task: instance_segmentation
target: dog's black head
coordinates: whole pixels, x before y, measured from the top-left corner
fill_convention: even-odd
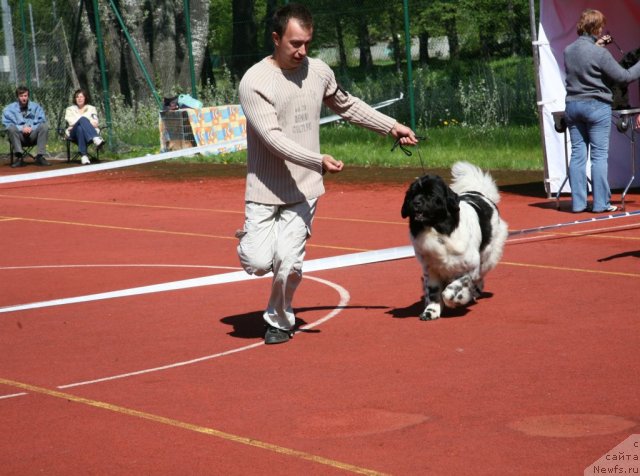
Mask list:
[[[415,237],[426,227],[434,227],[439,233],[450,234],[457,225],[459,217],[459,196],[449,188],[440,176],[432,175],[424,175],[412,183],[407,190],[401,212],[403,218],[409,217],[411,234]]]

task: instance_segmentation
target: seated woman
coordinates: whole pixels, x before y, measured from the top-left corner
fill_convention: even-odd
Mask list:
[[[89,96],[85,89],[79,89],[74,92],[73,101],[73,105],[68,107],[65,112],[65,120],[67,124],[66,134],[67,138],[73,142],[77,143],[81,156],[81,163],[84,165],[91,164],[87,154],[87,146],[92,141],[98,149],[105,143],[99,134],[97,111],[95,107],[89,104]]]

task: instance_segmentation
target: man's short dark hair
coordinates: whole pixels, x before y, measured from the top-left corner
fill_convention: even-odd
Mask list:
[[[285,5],[277,10],[274,14],[272,19],[273,31],[278,34],[279,37],[282,37],[291,18],[296,19],[304,29],[313,29],[313,20],[311,12],[306,6],[296,3],[291,3]]]
[[[27,93],[29,93],[30,92],[28,87],[24,86],[18,86],[16,89],[16,97],[17,97],[26,92]]]

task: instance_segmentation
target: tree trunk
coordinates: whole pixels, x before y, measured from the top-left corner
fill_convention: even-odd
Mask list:
[[[419,60],[421,65],[427,65],[429,60],[429,49],[428,51],[429,33],[426,31],[422,31],[419,35]]]
[[[396,17],[394,14],[395,12],[391,11],[390,17],[390,31],[392,38],[392,50],[394,62],[395,62],[396,72],[400,72],[402,68],[401,64],[402,56],[401,48],[400,35],[397,30],[397,26]]]
[[[373,63],[371,49],[371,41],[369,31],[367,18],[365,16],[361,16],[358,23],[358,37],[360,53],[360,68],[365,71],[369,71],[373,68]]]
[[[345,72],[348,67],[348,62],[345,43],[344,40],[344,34],[342,24],[340,17],[336,16],[335,21],[336,33],[338,46],[339,56],[339,68],[341,72]]]
[[[278,0],[267,0],[264,23],[265,27],[263,37],[263,46],[262,50],[265,56],[271,54],[273,51],[274,44],[273,46],[272,36],[273,28],[272,19],[273,15],[278,7]]]
[[[191,76],[186,38],[186,29],[183,2],[179,0],[119,0],[118,12],[137,52],[137,57],[109,2],[100,2],[99,13],[105,56],[107,78],[111,95],[122,95],[126,103],[152,98],[152,88],[161,96],[191,90]],[[103,91],[97,51],[95,18],[92,0],[84,0],[86,10],[82,13],[80,31],[75,41],[76,48],[74,62],[81,85],[94,92]],[[190,20],[195,77],[201,77],[207,43],[209,16],[209,0],[190,0]],[[76,15],[78,10],[78,0],[68,0],[68,9]]]
[[[232,5],[233,30],[232,35],[232,53],[231,72],[237,78],[241,78],[245,71],[255,62],[256,58],[255,53],[257,50],[256,26],[254,16],[254,8],[255,0],[233,0]]]
[[[458,58],[460,50],[459,43],[457,28],[455,18],[451,18],[445,21],[445,29],[447,38],[448,38],[450,58]]]
[[[193,59],[193,65],[196,78],[201,75],[205,61],[205,57],[207,49],[207,42],[209,31],[209,14],[210,2],[207,0],[189,0],[190,6],[190,12],[191,48]],[[176,30],[177,34],[176,51],[176,75],[173,80],[179,85],[182,90],[187,91],[191,91],[191,73],[189,61],[189,54],[187,42],[187,36],[183,2],[180,2],[181,6],[176,15]]]

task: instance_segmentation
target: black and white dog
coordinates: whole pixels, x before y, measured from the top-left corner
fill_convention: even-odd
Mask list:
[[[422,266],[425,308],[420,315],[420,320],[432,320],[441,317],[442,304],[451,308],[468,305],[482,295],[485,275],[496,266],[502,256],[504,245],[508,235],[508,225],[500,216],[496,205],[501,198],[492,176],[469,162],[457,162],[451,167],[452,181],[450,188],[438,175],[425,175],[411,184],[406,193],[401,213],[403,218],[409,217],[410,238],[417,258]]]

